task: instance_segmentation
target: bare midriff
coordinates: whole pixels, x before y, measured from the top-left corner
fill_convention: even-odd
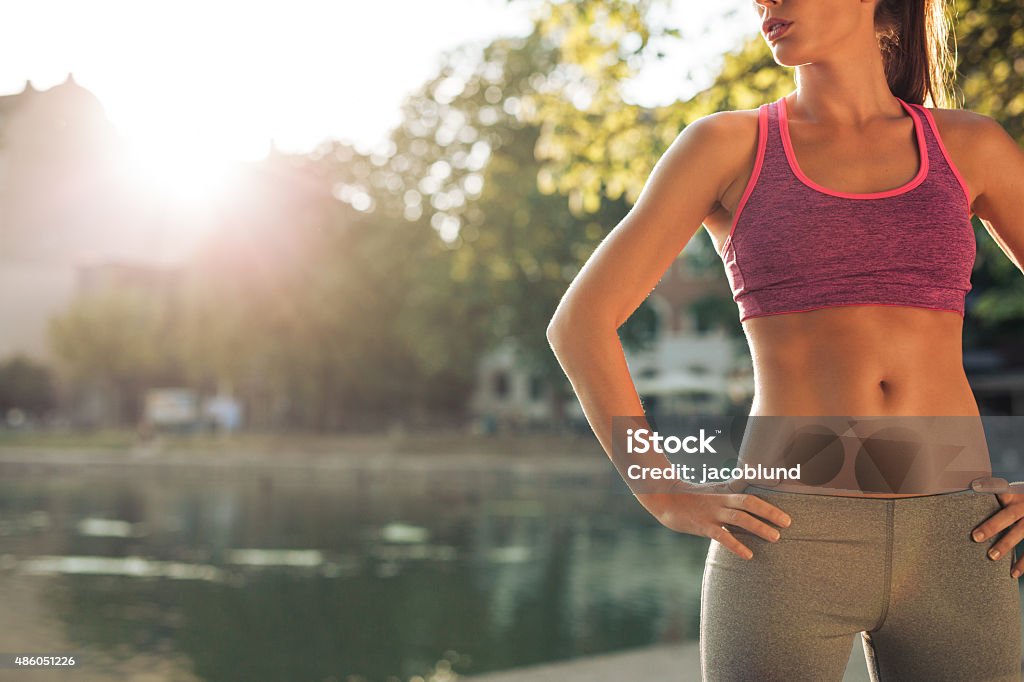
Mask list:
[[[962,338],[963,318],[955,312],[910,307],[869,305],[826,308],[804,312],[750,318],[743,323],[753,362],[755,390],[750,416],[805,417],[890,417],[940,416],[979,417],[979,410],[962,365]],[[826,494],[887,498],[912,497],[930,493],[897,494],[831,490]],[[976,455],[983,466],[989,459],[986,452]]]

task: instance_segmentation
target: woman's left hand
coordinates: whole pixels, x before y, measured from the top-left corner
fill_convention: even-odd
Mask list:
[[[991,560],[997,560],[1012,552],[1014,548],[1024,537],[1024,493],[996,493],[997,498],[1003,508],[995,513],[972,531],[973,539],[978,543],[992,538],[1005,529],[1010,529],[988,550],[988,555]],[[1024,556],[1020,556],[1012,566],[1011,575],[1015,578],[1019,578],[1024,572]]]

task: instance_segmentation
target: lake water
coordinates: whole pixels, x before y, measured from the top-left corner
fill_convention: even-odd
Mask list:
[[[629,494],[608,462],[586,471],[538,474],[486,465],[463,477],[440,471],[282,469],[230,467],[124,467],[123,475],[84,471],[5,474],[0,486],[0,619],[1,653],[78,653],[75,680],[151,679],[158,680],[395,682],[442,673],[474,674],[654,643],[697,641],[700,587],[708,540],[663,529]],[[48,673],[55,679],[70,679],[64,671]]]

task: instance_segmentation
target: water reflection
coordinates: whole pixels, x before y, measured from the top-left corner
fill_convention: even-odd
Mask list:
[[[50,649],[82,652],[81,679],[118,679],[134,661],[164,670],[160,679],[237,680],[361,680],[393,682],[447,667],[459,674],[480,673],[652,643],[697,639],[700,586],[707,540],[663,530],[630,496],[620,494],[610,467],[595,474],[532,475],[524,471],[480,472],[462,479],[425,470],[412,477],[389,472],[339,472],[335,475],[299,470],[166,471],[120,476],[8,477],[0,486],[0,600],[19,593],[19,610],[0,618],[6,651]]]

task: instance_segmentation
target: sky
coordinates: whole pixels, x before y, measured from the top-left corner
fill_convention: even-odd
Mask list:
[[[351,141],[364,153],[378,147],[399,122],[401,99],[435,74],[443,51],[468,42],[482,46],[500,35],[526,35],[536,0],[373,0],[246,0],[177,0],[170,2],[151,0],[1,0],[0,5],[0,94],[19,93],[28,79],[39,90],[64,82],[68,73],[97,96],[122,136],[154,156],[200,152],[210,159],[258,160],[273,143],[285,151],[306,152],[326,138]],[[663,45],[669,57],[648,67],[624,91],[635,102],[654,106],[689,97],[713,76],[716,58],[759,30],[749,0],[675,0],[662,20],[681,29],[684,39]],[[739,10],[733,18],[722,17],[728,10]]]

